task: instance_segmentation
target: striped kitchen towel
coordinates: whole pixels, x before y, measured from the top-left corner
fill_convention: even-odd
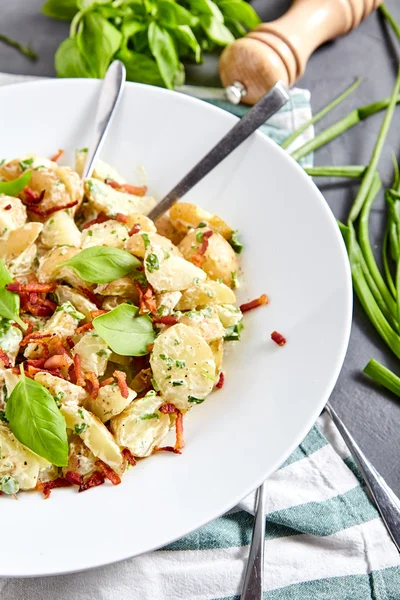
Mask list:
[[[265,545],[265,600],[400,600],[400,558],[377,512],[369,500],[361,478],[340,435],[327,415],[323,415],[296,450],[267,482],[267,523]],[[0,579],[0,600],[118,600],[238,600],[252,532],[254,497],[253,493],[230,512],[182,539],[158,551],[92,571],[62,576],[24,580]],[[290,103],[262,128],[266,134],[279,142],[311,115],[308,91],[292,90]],[[242,107],[233,107],[224,102],[221,91],[185,87],[182,91],[208,100],[241,116],[246,109]],[[14,77],[0,75],[0,85],[15,81]],[[298,141],[299,145],[314,134],[311,128]],[[306,160],[311,164],[312,156]]]

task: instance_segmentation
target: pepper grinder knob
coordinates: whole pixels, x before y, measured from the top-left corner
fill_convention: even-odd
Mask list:
[[[291,87],[304,72],[308,59],[318,46],[326,42],[353,30],[373,11],[381,4],[383,0],[295,0],[286,14],[274,21],[261,24],[247,35],[226,48],[221,55],[219,67],[222,84],[226,89],[228,99],[237,104],[241,101],[247,104],[255,104],[278,80]]]

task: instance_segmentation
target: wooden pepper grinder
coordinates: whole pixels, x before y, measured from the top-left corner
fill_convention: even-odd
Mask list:
[[[279,80],[291,87],[304,72],[307,61],[316,48],[328,41],[353,30],[374,10],[381,4],[383,0],[295,0],[287,13],[277,20],[259,25],[245,37],[236,41],[224,50],[220,59],[219,67],[222,83],[226,89],[228,99],[235,104],[242,102],[253,105]]]

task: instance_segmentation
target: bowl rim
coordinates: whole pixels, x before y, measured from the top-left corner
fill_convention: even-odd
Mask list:
[[[331,367],[331,374],[325,385],[325,391],[304,425],[292,441],[283,455],[278,459],[257,479],[257,483],[230,501],[216,514],[204,518],[190,529],[164,541],[141,552],[128,555],[124,554],[110,560],[88,564],[82,567],[72,568],[59,571],[52,570],[45,572],[22,573],[9,575],[5,574],[0,577],[30,577],[49,576],[80,572],[101,567],[119,562],[163,547],[193,532],[226,513],[263,483],[270,475],[274,473],[291,454],[311,429],[329,398],[337,381],[344,362],[350,337],[352,320],[353,300],[351,270],[345,245],[334,215],[321,192],[304,170],[289,154],[262,132],[258,130],[254,135],[280,155],[288,169],[295,169],[308,185],[314,187],[314,193],[318,196],[324,212],[332,227],[337,243],[337,249],[340,253],[345,285],[344,289],[343,306],[346,316],[340,343],[338,345],[335,363]],[[175,91],[135,82],[126,82],[127,88],[141,88],[147,93],[161,96],[178,97],[180,101],[189,104],[201,106],[201,110],[213,112],[233,125],[238,121],[238,117],[220,107],[206,101],[206,98],[195,97],[181,91]],[[16,87],[21,87],[25,89],[33,87],[61,87],[65,85],[78,87],[82,86],[95,87],[101,85],[101,80],[93,79],[75,78],[58,79],[52,78],[34,78],[30,80],[12,83],[1,87],[0,92],[0,103],[3,96],[13,92]]]

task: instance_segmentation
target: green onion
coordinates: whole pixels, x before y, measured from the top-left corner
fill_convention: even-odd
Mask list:
[[[328,143],[363,120],[387,108],[392,98],[388,97],[378,102],[355,109],[343,118],[325,130],[321,132],[311,140],[290,154],[297,161],[314,151]],[[397,103],[400,102],[400,95],[396,100]]]
[[[368,375],[373,380],[392,392],[396,395],[400,397],[400,378],[387,368],[374,359],[371,359],[364,369],[364,373]]]
[[[387,283],[391,292],[394,297],[396,297],[397,293],[396,289],[390,269],[389,265],[388,256],[387,251],[388,253],[388,227],[387,228],[384,235],[383,241],[382,252],[382,259],[383,267]],[[388,225],[390,224],[388,219]]]
[[[392,95],[375,145],[369,165],[363,178],[355,200],[350,212],[349,219],[350,221],[354,221],[360,213],[372,183],[383,148],[387,136],[398,98],[400,87],[400,67],[398,73]]]
[[[348,165],[344,166],[328,166],[306,167],[304,169],[307,174],[313,177],[338,177],[359,179],[363,176],[365,172],[367,167],[359,165]]]
[[[384,16],[391,26],[394,32],[400,41],[400,27],[396,20],[395,19],[391,14],[385,5],[385,4],[380,5],[380,10],[383,15]]]
[[[369,238],[369,216],[372,205],[381,188],[382,183],[379,174],[375,173],[371,187],[367,196],[366,201],[361,212],[359,226],[359,244],[369,272],[374,281],[392,316],[396,313],[396,303],[387,287],[385,282],[378,268],[371,246]],[[395,320],[396,328],[399,321]]]
[[[340,95],[326,106],[309,120],[304,123],[282,142],[281,147],[285,149],[300,135],[309,127],[314,124],[318,122],[327,114],[344,100],[361,84],[362,78],[360,77],[349,87]]]
[[[30,47],[26,47],[21,44],[15,40],[12,39],[0,33],[0,42],[2,42],[9,46],[14,48],[28,58],[33,61],[37,60],[37,55]]]

